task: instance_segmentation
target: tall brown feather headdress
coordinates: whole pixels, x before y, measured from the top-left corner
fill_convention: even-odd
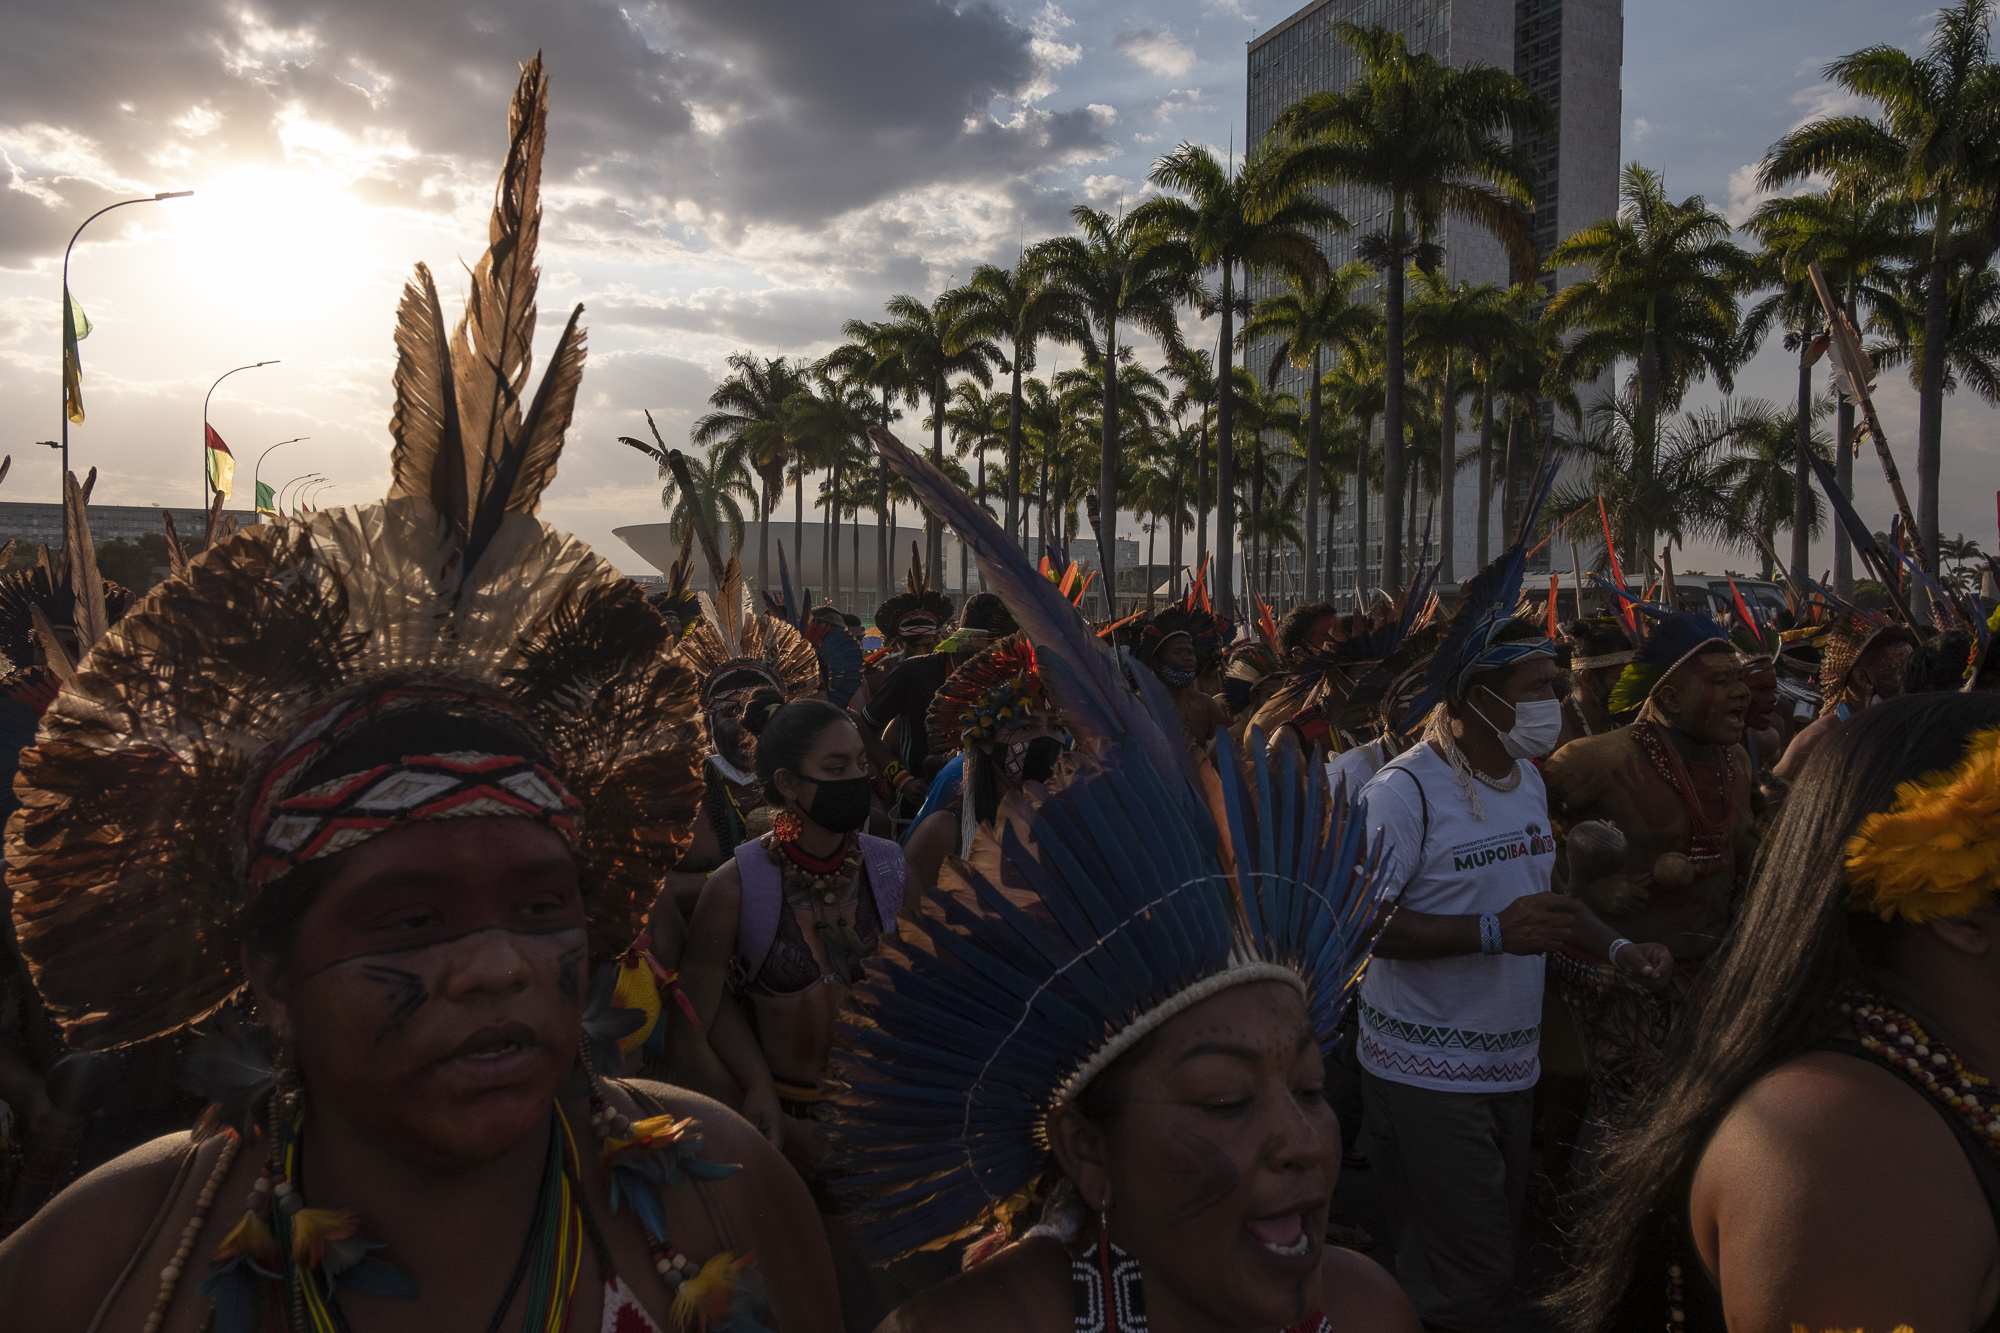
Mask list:
[[[718,597],[699,594],[704,613],[700,624],[684,640],[682,654],[699,676],[702,702],[706,706],[718,684],[738,675],[760,675],[784,694],[789,703],[812,695],[819,685],[818,661],[812,644],[780,616],[754,613],[737,557],[731,556],[722,574]]]
[[[486,253],[475,267],[465,316],[448,339],[430,274],[421,265],[403,294],[396,337],[393,481],[385,501],[254,527],[222,539],[142,600],[93,647],[46,716],[38,742],[22,755],[19,810],[8,824],[8,859],[21,947],[52,1010],[74,1043],[102,1049],[167,1033],[214,1010],[239,988],[239,929],[248,903],[240,866],[244,794],[272,753],[295,735],[303,715],[371,682],[405,674],[455,677],[508,699],[532,719],[586,813],[582,839],[595,950],[624,948],[692,827],[702,743],[695,672],[671,649],[671,631],[637,586],[579,542],[534,518],[571,417],[584,354],[579,305],[532,400],[523,400],[535,317],[536,245],[548,88],[539,56],[521,71]]]

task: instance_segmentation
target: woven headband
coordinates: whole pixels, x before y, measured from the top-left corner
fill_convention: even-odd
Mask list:
[[[1572,656],[1571,665],[1573,669],[1592,669],[1626,665],[1634,659],[1634,652],[1629,649],[1607,653],[1585,656]]]
[[[525,726],[525,715],[493,699],[445,682],[403,683],[372,695],[346,700],[312,719],[271,768],[251,808],[246,879],[253,896],[306,863],[345,852],[378,835],[416,823],[448,818],[499,817],[532,819],[557,833],[573,853],[578,848],[583,819],[583,806],[551,768],[528,756],[464,751],[409,756],[296,790],[318,760],[362,723],[381,714],[424,705],[474,705]]]
[[[1465,698],[1473,677],[1488,671],[1506,667],[1535,656],[1556,657],[1557,649],[1553,640],[1545,637],[1494,642],[1494,637],[1501,629],[1514,623],[1510,617],[1495,616],[1468,636],[1459,654],[1459,665],[1452,678],[1448,698],[1456,702]]]

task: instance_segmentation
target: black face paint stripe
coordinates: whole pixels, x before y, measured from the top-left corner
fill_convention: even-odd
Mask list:
[[[415,973],[377,963],[363,966],[363,976],[388,988],[393,1002],[392,1010],[377,1034],[376,1041],[381,1042],[403,1026],[430,997],[423,979]]]
[[[572,932],[582,934],[586,927],[579,925],[555,927],[547,930],[520,930],[512,927],[495,925],[478,927],[446,938],[392,948],[373,949],[342,957],[325,964],[298,980],[303,983],[332,968],[363,959],[381,957],[392,957],[455,943],[478,934],[500,931],[532,938],[540,938]]]

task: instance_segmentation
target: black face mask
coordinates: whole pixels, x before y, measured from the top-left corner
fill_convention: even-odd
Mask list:
[[[1042,736],[1022,744],[1011,745],[1004,761],[1009,774],[1019,782],[1046,782],[1052,775],[1057,762],[1069,747],[1061,737]]]
[[[862,828],[870,816],[873,779],[863,776],[842,779],[816,780],[816,790],[812,801],[803,812],[822,828],[830,832],[844,834]]]

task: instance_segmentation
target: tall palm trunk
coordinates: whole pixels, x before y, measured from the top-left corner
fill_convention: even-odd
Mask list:
[[[1197,460],[1196,499],[1197,520],[1196,531],[1196,554],[1195,567],[1198,573],[1207,560],[1209,548],[1208,523],[1211,476],[1209,453],[1210,430],[1206,403],[1202,406],[1202,421]]]
[[[1355,610],[1363,609],[1367,606],[1369,553],[1369,501],[1368,457],[1373,422],[1365,416],[1361,418],[1356,467]]]
[[[1305,602],[1319,601],[1320,589],[1318,552],[1319,548],[1320,470],[1322,393],[1321,386],[1321,351],[1316,347],[1313,354],[1308,404],[1307,451],[1305,482]]]
[[[1398,518],[1404,506],[1405,477],[1403,426],[1404,416],[1404,344],[1403,199],[1393,200],[1390,262],[1385,282],[1384,485],[1384,549],[1382,582],[1390,589],[1403,585],[1404,555]]]
[[[1812,338],[1809,332],[1802,329],[1798,378],[1796,449],[1793,474],[1794,504],[1792,519],[1791,570],[1796,586],[1804,588],[1810,575],[1809,531],[1811,502],[1809,457],[1810,445],[1810,416],[1813,380],[1810,357]]]
[[[1156,515],[1147,530],[1148,540],[1145,581],[1146,585],[1146,607],[1149,614],[1155,606],[1154,584],[1154,572],[1157,544],[1158,519]]]
[[[1921,366],[1917,460],[1918,490],[1916,517],[1920,537],[1931,569],[1939,569],[1939,488],[1941,472],[1941,435],[1943,388],[1946,360],[1949,268],[1943,249],[1943,234],[1933,236],[1933,257],[1928,267],[1924,343]],[[1913,598],[1913,608],[1928,624],[1928,605],[1918,606]]]
[[[840,574],[838,528],[841,517],[841,469],[837,462],[832,471],[831,502],[823,524],[826,537],[827,560],[825,565],[827,590],[837,606],[839,596]]]
[[[1216,597],[1220,617],[1234,620],[1232,570],[1235,541],[1233,434],[1234,404],[1232,372],[1233,352],[1233,260],[1225,258],[1222,269],[1220,341],[1218,349],[1216,491],[1217,524],[1215,541],[1216,571],[1212,595]]]
[[[1263,436],[1260,430],[1254,439],[1252,449],[1252,475],[1250,479],[1249,522],[1250,545],[1257,587],[1268,600],[1270,592],[1267,568],[1264,561],[1262,510],[1264,447]]]
[[[769,573],[769,517],[776,504],[776,499],[767,485],[762,485],[760,479],[756,501],[758,508],[758,537],[759,541],[758,580],[760,592],[770,586]]]
[[[1183,470],[1177,466],[1172,496],[1169,538],[1169,563],[1172,568],[1170,588],[1170,594],[1179,595],[1179,576],[1183,565],[1184,535],[1180,518],[1184,511],[1183,502]]]
[[[1835,473],[1836,481],[1843,495],[1851,497],[1853,490],[1853,466],[1852,447],[1855,432],[1856,412],[1854,404],[1842,398],[1837,407]],[[1838,597],[1851,601],[1853,596],[1853,573],[1852,548],[1844,527],[1837,522],[1832,525],[1834,542],[1833,568],[1834,590]],[[1856,305],[1854,297],[1855,277],[1851,272],[1845,285],[1845,306],[1850,323],[1855,319]]]
[[[802,581],[804,577],[803,549],[802,545],[804,501],[807,474],[801,461],[795,496],[795,509],[793,543],[791,554],[791,564],[794,570],[794,576]]]
[[[1099,486],[1101,522],[1099,562],[1110,619],[1118,619],[1116,581],[1117,475],[1118,465],[1116,320],[1115,315],[1106,323]]]
[[[944,416],[946,396],[944,375],[941,370],[934,378],[932,389],[933,442],[930,461],[939,471],[943,471]],[[926,510],[926,565],[928,575],[941,586],[943,581],[942,564],[942,523],[938,516]]]
[[[1031,553],[1037,561],[1047,552],[1049,533],[1049,458],[1045,451],[1040,461],[1036,511],[1037,537],[1037,549]]]
[[[1455,565],[1455,505],[1457,397],[1453,357],[1448,351],[1444,359],[1440,398],[1440,434],[1438,511],[1439,549],[1441,558],[1440,581],[1448,585],[1456,582]]]
[[[1478,475],[1479,507],[1476,528],[1476,552],[1478,567],[1483,568],[1490,559],[1490,514],[1493,496],[1492,455],[1493,434],[1492,427],[1493,398],[1490,362],[1481,381],[1481,392]]]
[[[1639,401],[1635,426],[1634,455],[1635,469],[1642,488],[1649,487],[1655,473],[1658,413],[1660,394],[1660,366],[1651,305],[1650,299],[1638,363]],[[1624,563],[1627,570],[1643,578],[1643,570],[1650,565],[1654,533],[1649,514],[1642,508],[1636,512],[1636,524]],[[1643,552],[1645,563],[1639,561]]]
[[[1006,530],[1010,539],[1025,547],[1025,528],[1022,522],[1020,499],[1020,419],[1022,403],[1022,348],[1017,340],[1014,350],[1010,397],[1006,474]]]
[[[890,475],[888,465],[878,457],[873,462],[877,477],[876,511],[878,516],[877,533],[877,604],[890,597],[890,539],[889,526],[892,520],[893,509],[890,501]],[[882,426],[885,431],[889,429],[892,414],[890,390],[885,386],[882,391]]]

